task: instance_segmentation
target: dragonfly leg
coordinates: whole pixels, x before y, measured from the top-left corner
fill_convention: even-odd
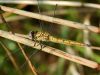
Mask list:
[[[36,40],[34,40],[34,46],[36,46]]]
[[[47,46],[45,45],[44,44],[43,46],[42,41],[40,41],[40,46],[41,46],[40,50],[41,50]]]
[[[42,41],[38,41],[35,39],[34,38],[34,43],[35,41],[34,46],[39,46],[40,45],[41,48],[39,49],[41,50],[47,46],[43,45],[42,46]],[[37,41],[38,43],[38,44],[36,43]]]

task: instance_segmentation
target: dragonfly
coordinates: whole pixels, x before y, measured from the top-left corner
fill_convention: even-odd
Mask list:
[[[39,32],[39,31],[31,31],[31,38],[33,38],[34,40],[36,39],[37,41],[47,41],[48,42],[60,43],[60,44],[68,45],[71,46],[71,45],[78,45],[78,46],[90,46],[83,43],[79,43],[80,42],[72,41],[72,40],[65,40],[66,39],[56,38],[56,37],[50,35],[49,33],[46,32]],[[34,38],[35,38],[35,39]]]
[[[70,40],[63,39],[52,36],[48,33],[46,32],[35,31],[31,31],[29,35],[31,36],[27,37],[35,41],[36,40],[37,41],[41,41],[52,42],[66,45],[67,46],[79,46],[83,47],[86,46],[91,48],[94,49],[100,50],[100,47],[93,46],[91,45],[78,42]]]
[[[93,49],[95,49],[100,50],[100,47],[96,47],[91,45],[78,42],[70,40],[63,39],[55,37],[46,32],[43,31],[43,22],[40,21],[42,20],[39,20],[41,31],[30,31],[30,32],[28,36],[24,36],[18,35],[19,36],[24,37],[33,41],[38,42],[39,42],[40,47],[41,45],[41,50],[47,46],[44,47],[43,48],[41,43],[45,41],[46,42],[52,42],[66,45],[67,46],[78,46],[85,47],[83,46],[89,47]],[[40,15],[41,13],[39,3],[39,1],[37,0],[38,4],[38,11]],[[37,50],[36,52],[32,53],[29,58],[30,58],[38,52]],[[57,7],[57,4],[54,10],[54,14],[55,16],[55,11]],[[23,68],[26,63],[26,62],[20,67]],[[49,28],[52,29],[52,26]],[[39,51],[40,51],[40,50],[39,49]]]

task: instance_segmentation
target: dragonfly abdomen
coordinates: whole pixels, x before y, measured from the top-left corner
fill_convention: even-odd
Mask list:
[[[59,39],[61,38],[56,38],[52,36],[49,36],[49,40],[47,41],[52,41],[53,42],[62,44],[67,45],[76,45],[81,46],[85,46],[85,44],[73,41],[69,40]]]

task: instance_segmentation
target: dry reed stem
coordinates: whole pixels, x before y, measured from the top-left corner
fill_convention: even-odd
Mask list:
[[[88,60],[77,56],[72,55],[57,49],[47,46],[46,47],[42,49],[42,51],[55,55],[59,57],[61,57],[74,62],[87,66],[91,68],[96,69],[100,68],[99,64],[93,61]],[[38,46],[36,45],[34,46],[35,43],[38,44],[40,43],[37,43],[31,40],[21,37],[19,37],[11,33],[4,31],[0,30],[0,36],[14,41],[18,42],[31,47],[34,48],[39,49],[40,51],[41,47],[39,44]]]
[[[17,15],[18,16],[14,16],[6,17],[8,16],[12,13],[5,12],[7,13],[2,14],[5,16],[7,22],[12,22],[13,21],[26,19],[28,18],[23,16],[19,16]],[[82,13],[85,12],[83,13],[89,12],[92,13],[96,11],[95,9],[86,9],[82,8],[84,9],[80,8],[82,9],[77,9],[75,10],[81,13]],[[57,13],[55,15],[60,15],[69,14],[69,12],[67,12],[70,11],[70,9],[68,9],[68,11],[67,11],[64,9],[60,9],[62,10],[56,10]],[[47,15],[51,15],[49,16],[53,15],[54,15],[54,14],[54,10],[49,11],[45,12],[40,12]],[[3,23],[1,21],[0,19],[0,23]],[[88,10],[89,10],[90,11],[88,11]]]
[[[1,9],[4,11],[17,14],[25,16],[32,18],[34,18],[42,20],[49,22],[58,24],[63,25],[70,27],[76,28],[79,29],[83,30],[87,27],[85,25],[80,23],[67,20],[65,20],[58,18],[51,17],[39,14],[25,11],[13,8],[4,6],[1,6]],[[99,28],[98,28],[94,26],[87,25],[88,30],[93,31],[91,32],[99,33]]]
[[[19,68],[18,65],[15,60],[9,49],[5,46],[3,42],[0,41],[1,46],[3,47],[11,61],[17,71],[18,71],[19,75],[22,75],[22,73]]]
[[[32,72],[34,75],[38,75],[37,72],[37,71],[33,65],[32,64],[30,60],[27,56],[25,52],[20,43],[18,43],[18,45],[25,58],[29,66],[32,71]]]
[[[87,3],[80,2],[72,1],[48,1],[44,0],[46,1],[41,1],[40,0],[41,4],[52,5],[56,5],[56,4],[60,6],[65,6],[78,7],[84,6],[85,7],[89,7],[93,8],[100,9],[100,5],[99,4]],[[31,1],[33,0],[27,1],[16,1],[11,0],[7,1],[0,1],[0,3],[5,3],[9,4],[7,3],[18,4],[26,4],[33,5],[37,5],[39,3],[36,1]]]

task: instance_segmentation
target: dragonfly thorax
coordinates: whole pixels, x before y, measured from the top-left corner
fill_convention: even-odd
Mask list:
[[[45,32],[36,32],[38,33],[34,34],[34,36],[36,39],[37,40],[44,41],[48,41],[49,39],[49,34]]]

